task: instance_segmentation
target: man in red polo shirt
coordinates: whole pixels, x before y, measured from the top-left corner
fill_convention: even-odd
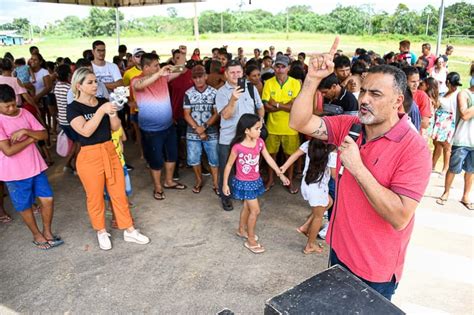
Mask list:
[[[392,296],[401,278],[407,246],[413,229],[415,210],[423,195],[428,183],[431,169],[429,151],[421,136],[410,126],[406,115],[398,113],[398,109],[403,103],[407,82],[404,73],[395,67],[384,65],[371,68],[362,84],[359,99],[360,108],[357,117],[345,115],[321,118],[313,114],[313,97],[321,80],[334,71],[333,57],[337,48],[338,38],[329,53],[314,56],[310,61],[308,74],[303,87],[291,110],[289,126],[301,132],[337,145],[339,149],[337,168],[338,174],[344,164],[343,174],[338,176],[336,184],[337,190],[336,203],[326,241],[332,246],[331,263],[343,265],[358,277],[388,299]],[[347,135],[353,124],[362,124],[362,131],[355,141]]]

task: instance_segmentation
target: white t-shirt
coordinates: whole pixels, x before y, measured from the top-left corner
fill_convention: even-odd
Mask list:
[[[457,109],[457,98],[459,91],[455,91],[446,97],[439,97],[440,105],[441,108],[446,111],[454,114],[455,116]]]
[[[92,62],[93,70],[97,78],[97,81],[104,83],[112,83],[122,79],[122,77],[119,69],[117,65],[113,63],[107,62],[106,62],[104,66],[98,66],[93,63]]]
[[[35,91],[36,95],[40,93],[45,87],[43,79],[45,76],[49,75],[49,73],[46,69],[42,68],[37,72],[35,72],[35,79],[36,79],[35,83],[32,83],[35,88]]]

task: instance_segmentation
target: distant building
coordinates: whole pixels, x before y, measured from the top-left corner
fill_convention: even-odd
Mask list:
[[[16,31],[0,31],[0,45],[3,46],[19,45],[23,45],[24,41],[24,39],[22,35],[18,35],[17,36]]]

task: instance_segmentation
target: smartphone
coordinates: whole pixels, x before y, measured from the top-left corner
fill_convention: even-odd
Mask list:
[[[184,70],[184,66],[182,65],[176,65],[172,67],[171,70],[172,73],[179,73],[183,71]]]
[[[238,78],[238,82],[237,83],[240,89],[242,89],[243,92],[245,92],[245,79],[243,78]]]

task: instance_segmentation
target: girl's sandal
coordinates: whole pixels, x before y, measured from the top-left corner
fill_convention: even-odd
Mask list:
[[[0,216],[0,223],[6,224],[7,223],[11,222],[12,220],[12,218],[7,214],[3,215],[5,216]]]
[[[259,254],[265,252],[265,249],[261,244],[257,243],[258,244],[254,246],[250,245],[247,241],[245,243],[244,241],[244,246],[248,249],[253,253],[255,254]]]

